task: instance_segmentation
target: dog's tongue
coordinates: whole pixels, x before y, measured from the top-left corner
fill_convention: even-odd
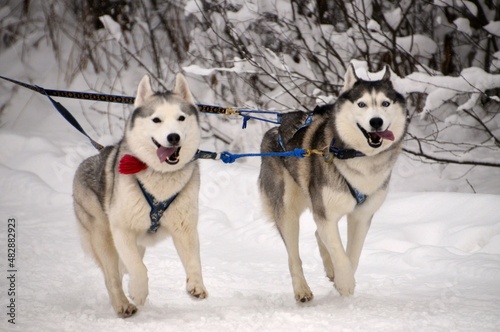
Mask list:
[[[160,161],[160,162],[164,162],[167,159],[173,154],[174,154],[177,149],[178,148],[173,147],[165,148],[167,147],[160,146],[157,150],[157,155]]]
[[[387,131],[376,132],[372,132],[372,134],[376,135],[383,139],[387,139],[393,141],[394,141],[394,133],[393,135],[392,131],[386,130]]]

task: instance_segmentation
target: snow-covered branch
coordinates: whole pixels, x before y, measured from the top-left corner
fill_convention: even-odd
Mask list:
[[[475,67],[470,67],[461,71],[460,75],[456,77],[439,75],[430,75],[426,73],[418,72],[413,73],[403,78],[396,78],[394,82],[399,91],[407,95],[417,92],[427,94],[427,96],[422,116],[438,108],[448,101],[452,100],[459,95],[467,94],[469,98],[457,107],[457,111],[466,110],[470,109],[476,105],[481,96],[487,96],[486,91],[500,88],[500,74],[491,74],[484,71],[483,69]],[[494,100],[500,102],[499,96],[489,96]]]

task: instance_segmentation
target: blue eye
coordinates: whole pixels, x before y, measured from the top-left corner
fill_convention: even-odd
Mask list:
[[[358,107],[363,108],[367,106],[364,102],[358,102]]]
[[[162,121],[157,117],[156,117],[151,120],[155,123],[159,123]]]
[[[388,107],[391,103],[388,101],[383,101],[381,105],[384,107]]]

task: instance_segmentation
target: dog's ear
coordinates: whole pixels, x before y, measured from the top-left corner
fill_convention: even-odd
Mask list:
[[[188,84],[184,76],[180,73],[178,73],[176,77],[175,87],[173,92],[178,95],[183,99],[188,102],[192,104],[195,104],[194,99],[189,89]]]
[[[342,89],[341,88],[341,93],[342,93],[350,89],[354,86],[355,82],[359,80],[359,78],[356,74],[354,67],[351,63],[347,69],[344,79],[344,85]]]
[[[146,99],[150,97],[153,93],[151,86],[151,82],[150,77],[149,75],[144,75],[144,76],[141,80],[138,86],[137,93],[134,103],[134,107],[136,108],[142,105]]]
[[[384,75],[382,79],[382,81],[390,81],[391,71],[389,66],[387,64],[385,67],[385,71]]]

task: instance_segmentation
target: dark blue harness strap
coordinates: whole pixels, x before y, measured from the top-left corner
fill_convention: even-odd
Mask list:
[[[286,149],[282,138],[280,134],[278,137],[278,142],[282,150],[282,151],[286,151]]]
[[[366,155],[357,150],[351,149],[338,148],[334,146],[335,142],[335,138],[333,138],[330,144],[329,151],[333,153],[333,154],[336,158],[345,160],[346,159],[350,159],[358,157],[362,157]]]
[[[351,194],[355,199],[357,203],[356,205],[360,205],[365,202],[365,201],[367,197],[365,194],[363,194],[356,189],[346,180],[346,183],[349,189]]]
[[[193,161],[199,159],[213,159],[213,160],[217,159],[219,154],[215,152],[208,151],[202,150],[197,150],[192,160]]]
[[[301,130],[301,129],[309,126],[312,122],[313,117],[314,113],[312,112],[310,112],[307,117],[305,121],[296,131],[297,132]]]
[[[45,94],[59,113],[62,116],[76,129],[90,140],[91,144],[99,151],[103,149],[103,146],[91,138],[80,125],[78,122],[72,115],[64,106],[53,99],[42,89],[45,93]]]
[[[296,135],[296,133],[300,131],[300,130],[309,126],[312,122],[313,117],[314,113],[313,112],[309,112],[307,117],[303,124],[293,133],[292,138]],[[280,146],[283,151],[287,151],[286,150],[285,144],[280,134],[278,132],[278,142]],[[280,118],[280,122],[281,124],[281,120]]]
[[[147,232],[152,233],[156,233],[156,232],[160,226],[160,220],[163,214],[168,208],[175,199],[179,193],[174,194],[173,196],[168,199],[164,201],[157,201],[155,197],[146,190],[141,182],[137,180],[140,188],[143,194],[151,208],[150,215],[151,225]]]

